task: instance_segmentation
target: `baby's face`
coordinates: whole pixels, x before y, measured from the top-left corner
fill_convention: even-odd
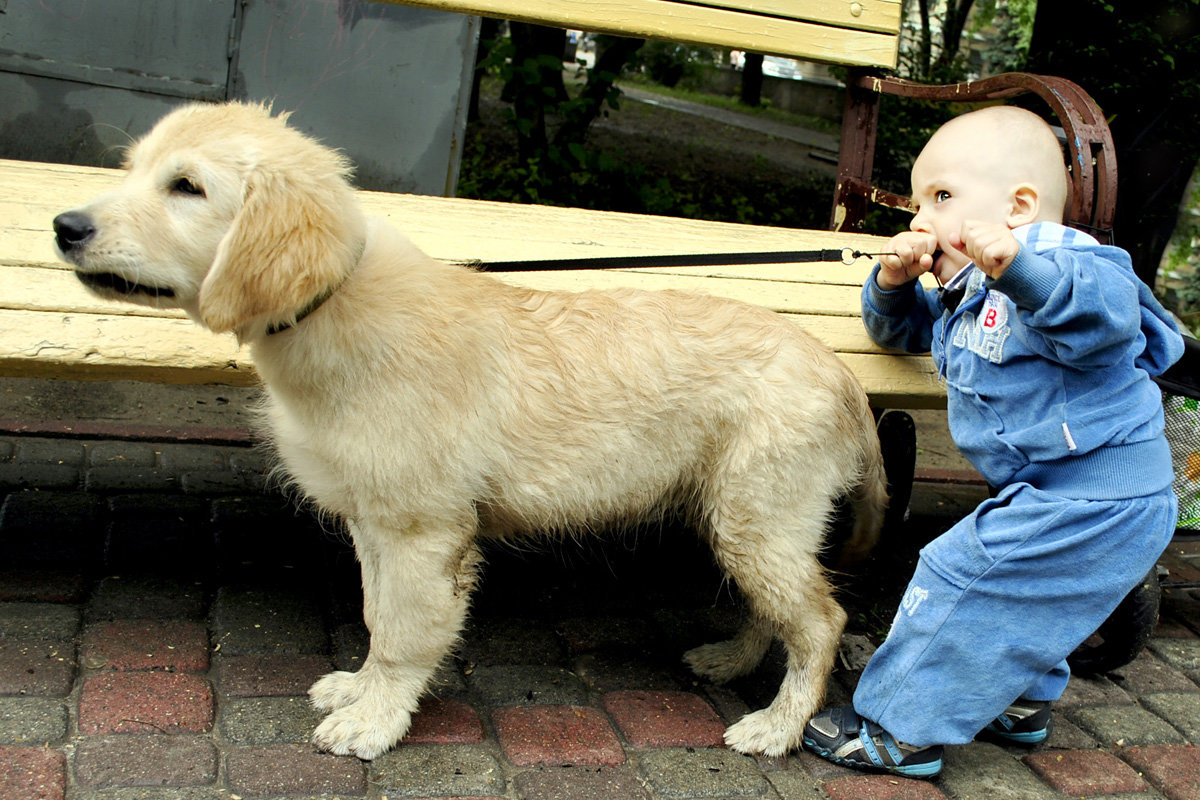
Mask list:
[[[939,251],[935,256],[932,272],[944,284],[971,261],[967,255],[950,244],[949,235],[961,233],[963,222],[967,220],[1007,223],[1011,207],[1011,186],[979,159],[964,154],[965,142],[940,141],[936,135],[921,153],[912,169],[913,201],[919,208],[909,227],[914,231],[932,234],[937,238]]]

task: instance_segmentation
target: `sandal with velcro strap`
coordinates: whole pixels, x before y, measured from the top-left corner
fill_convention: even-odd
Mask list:
[[[1018,700],[1007,708],[1000,716],[986,726],[984,733],[991,737],[1001,739],[1007,742],[1026,745],[1039,745],[1048,738],[1053,728],[1051,705],[1047,702]]]
[[[917,778],[933,778],[941,772],[943,747],[939,745],[918,747],[901,742],[877,724],[858,715],[850,704],[844,706],[827,709],[816,716],[806,725],[803,738],[804,746],[817,755],[834,763],[861,771],[893,774]]]

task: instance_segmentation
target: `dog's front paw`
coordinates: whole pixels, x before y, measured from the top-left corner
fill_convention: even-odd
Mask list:
[[[800,745],[803,734],[804,719],[798,722],[768,708],[747,715],[726,730],[724,737],[727,746],[736,751],[749,755],[762,755],[770,757],[779,757]]]
[[[411,721],[410,713],[399,709],[372,707],[360,702],[334,712],[317,727],[313,735],[313,741],[322,750],[339,756],[355,756],[364,760],[373,760],[394,746],[408,731]]]
[[[313,684],[308,693],[313,706],[322,712],[329,713],[345,708],[358,701],[362,695],[362,682],[358,673],[338,671],[327,674]]]

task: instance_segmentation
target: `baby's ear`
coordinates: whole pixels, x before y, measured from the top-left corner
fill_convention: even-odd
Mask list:
[[[1036,187],[1031,184],[1024,183],[1014,188],[1010,203],[1010,211],[1006,221],[1010,229],[1037,221],[1041,208],[1040,196]]]

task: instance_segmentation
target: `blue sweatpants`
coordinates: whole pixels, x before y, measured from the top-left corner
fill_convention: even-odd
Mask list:
[[[918,746],[967,743],[1017,698],[1052,701],[1060,698],[1070,675],[1064,658],[1095,631],[1155,563],[1173,536],[1178,506],[1170,487],[1158,494],[1134,499],[1091,501],[1066,499],[1023,484],[1013,484],[924,548],[888,637],[866,666],[854,696],[854,707],[862,717],[875,721],[899,740]]]

